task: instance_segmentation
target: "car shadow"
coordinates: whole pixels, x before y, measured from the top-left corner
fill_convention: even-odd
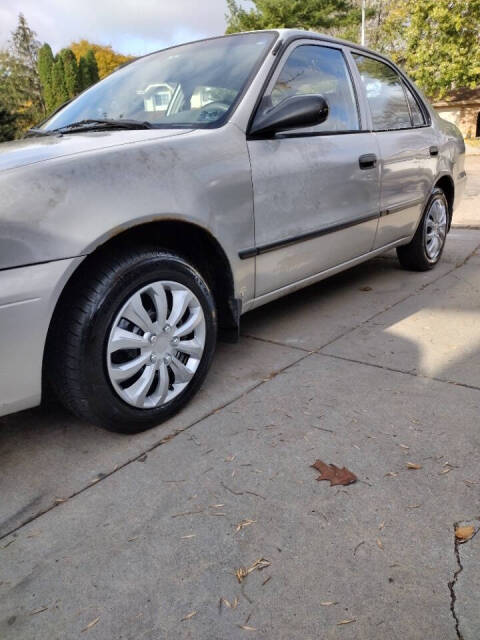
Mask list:
[[[454,271],[451,264],[438,267],[438,274],[416,274],[402,271],[391,255],[369,262],[271,303],[247,314],[243,326],[244,333],[258,339],[236,345],[222,344],[209,379],[197,398],[173,421],[138,436],[124,436],[102,430],[78,419],[52,401],[38,408],[0,418],[0,454],[2,503],[0,507],[0,535],[4,535],[51,507],[88,486],[153,446],[177,427],[185,427],[222,406],[236,381],[229,376],[239,363],[246,369],[257,358],[267,358],[265,369],[255,373],[265,380],[274,368],[268,361],[268,351],[275,351],[275,368],[279,370],[303,356],[301,349],[440,379],[480,387],[479,338],[480,315],[478,266],[466,266]],[[438,343],[429,336],[428,321],[445,333]],[[324,357],[322,367],[329,367],[329,358]],[[268,340],[287,346],[273,347]],[[308,336],[305,342],[297,340],[304,335]]]

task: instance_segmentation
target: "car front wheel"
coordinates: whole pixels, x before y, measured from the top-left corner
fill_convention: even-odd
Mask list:
[[[61,401],[75,413],[93,423],[116,432],[135,433],[157,425],[172,416],[190,400],[204,380],[214,353],[217,329],[215,304],[207,284],[200,274],[186,261],[180,257],[163,251],[136,250],[105,261],[94,260],[70,290],[55,324],[50,342],[51,359],[50,380]]]

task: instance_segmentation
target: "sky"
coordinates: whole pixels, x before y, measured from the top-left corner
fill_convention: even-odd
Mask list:
[[[20,11],[24,14],[30,27],[37,32],[38,40],[49,43],[55,52],[72,42],[84,38],[92,42],[112,46],[114,50],[125,54],[140,55],[174,44],[205,37],[223,34],[225,30],[226,0],[0,0],[0,48],[6,47],[11,31],[15,29]]]

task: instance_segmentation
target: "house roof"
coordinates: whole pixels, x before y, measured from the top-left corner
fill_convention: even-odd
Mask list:
[[[473,89],[467,88],[461,88],[450,91],[446,96],[433,102],[434,107],[450,106],[454,104],[459,105],[467,105],[473,103],[480,103],[480,86]]]

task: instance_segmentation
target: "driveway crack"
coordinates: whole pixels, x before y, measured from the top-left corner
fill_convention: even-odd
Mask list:
[[[456,571],[454,572],[453,579],[447,584],[450,592],[450,608],[452,616],[454,620],[457,640],[465,640],[460,630],[460,619],[455,607],[457,598],[455,589],[458,579],[464,568],[462,563],[459,549],[461,545],[470,542],[475,537],[479,530],[477,527],[472,537],[465,541],[459,540],[456,536],[456,529],[463,523],[459,522],[455,522],[453,526],[454,532],[454,551],[457,567]]]
[[[455,532],[459,524],[458,522],[454,524],[454,551],[457,567],[453,577],[453,580],[448,583],[448,587],[450,592],[450,608],[452,616],[454,620],[457,640],[464,640],[459,628],[460,624],[460,621],[455,608],[456,598],[455,588],[459,576],[463,570],[463,566],[461,560],[459,550],[459,542],[455,536]]]

